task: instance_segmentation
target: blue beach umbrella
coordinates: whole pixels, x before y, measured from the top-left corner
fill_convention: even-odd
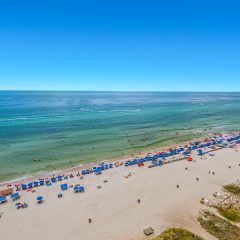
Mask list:
[[[39,196],[35,199],[37,199],[37,201],[42,201],[43,200],[43,196]]]

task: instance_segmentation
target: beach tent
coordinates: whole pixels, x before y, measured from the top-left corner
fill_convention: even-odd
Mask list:
[[[187,159],[188,161],[192,161],[194,159],[192,157],[188,156]]]
[[[78,192],[84,192],[84,187],[83,186],[79,186],[78,190],[80,191]]]
[[[68,190],[68,186],[66,182],[65,184],[61,184],[61,189],[62,191],[67,190]]]
[[[15,193],[14,193],[10,195],[11,199],[15,200],[20,197],[18,192],[17,192]]]
[[[27,184],[28,188],[32,188],[33,187],[33,183],[31,182],[30,182]]]
[[[26,190],[27,189],[27,185],[26,184],[22,184],[22,186],[21,184],[22,190]]]

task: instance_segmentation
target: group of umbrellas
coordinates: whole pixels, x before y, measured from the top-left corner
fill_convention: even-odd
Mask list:
[[[159,159],[163,159],[167,157],[175,155],[181,153],[188,156],[190,151],[198,149],[198,153],[199,155],[203,155],[205,153],[200,149],[203,148],[214,145],[219,144],[225,141],[229,142],[236,141],[236,143],[240,143],[240,135],[234,137],[225,139],[222,138],[218,139],[214,139],[206,143],[204,143],[196,145],[189,145],[186,150],[183,148],[175,149],[168,152],[159,153],[151,156],[146,156],[142,158],[135,158],[131,160],[127,160],[124,165],[126,166],[137,165],[137,164],[149,161],[155,161]],[[162,164],[161,160],[157,163],[155,162],[154,166],[161,166]]]
[[[81,174],[84,175],[92,173],[100,174],[103,170],[109,169],[113,168],[113,163],[107,164],[105,162],[101,162],[100,161],[99,166],[94,166],[93,168],[87,169],[81,171]]]

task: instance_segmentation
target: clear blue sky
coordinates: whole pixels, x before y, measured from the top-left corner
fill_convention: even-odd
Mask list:
[[[0,2],[0,90],[125,90],[144,91],[148,90],[161,91],[240,91],[240,1],[203,0],[179,1],[168,0],[162,1],[141,0],[135,1],[116,0],[106,1],[102,0],[94,1],[89,0],[41,1],[8,0]]]

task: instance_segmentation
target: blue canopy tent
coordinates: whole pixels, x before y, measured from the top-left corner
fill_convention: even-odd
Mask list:
[[[60,176],[57,176],[58,181],[62,181],[62,176],[58,175]]]
[[[65,184],[61,184],[61,189],[62,191],[67,190],[68,190],[68,186],[66,182]]]
[[[102,169],[100,168],[102,167],[98,167],[93,171],[97,174],[100,174]]]
[[[34,187],[38,187],[39,186],[39,182],[35,181],[34,182]]]
[[[52,182],[56,182],[56,177],[52,177],[51,180]]]
[[[44,199],[43,196],[38,196],[36,199],[38,203],[42,203]]]
[[[40,186],[44,185],[44,180],[40,180],[39,185],[40,183]]]
[[[73,189],[76,194],[79,190],[78,186],[74,186]]]
[[[22,186],[21,184],[22,190],[26,190],[27,189],[27,185],[26,184],[22,184]]]
[[[11,199],[15,200],[16,199],[20,197],[18,192],[14,193],[10,195]]]
[[[30,182],[27,184],[28,188],[32,188],[33,187],[33,183],[31,182]]]
[[[0,204],[6,203],[7,199],[6,200],[6,196],[0,196]]]
[[[85,190],[83,186],[79,186],[78,191],[80,192],[84,192],[84,190]]]
[[[200,156],[204,155],[204,152],[200,149],[198,149],[198,153]]]

